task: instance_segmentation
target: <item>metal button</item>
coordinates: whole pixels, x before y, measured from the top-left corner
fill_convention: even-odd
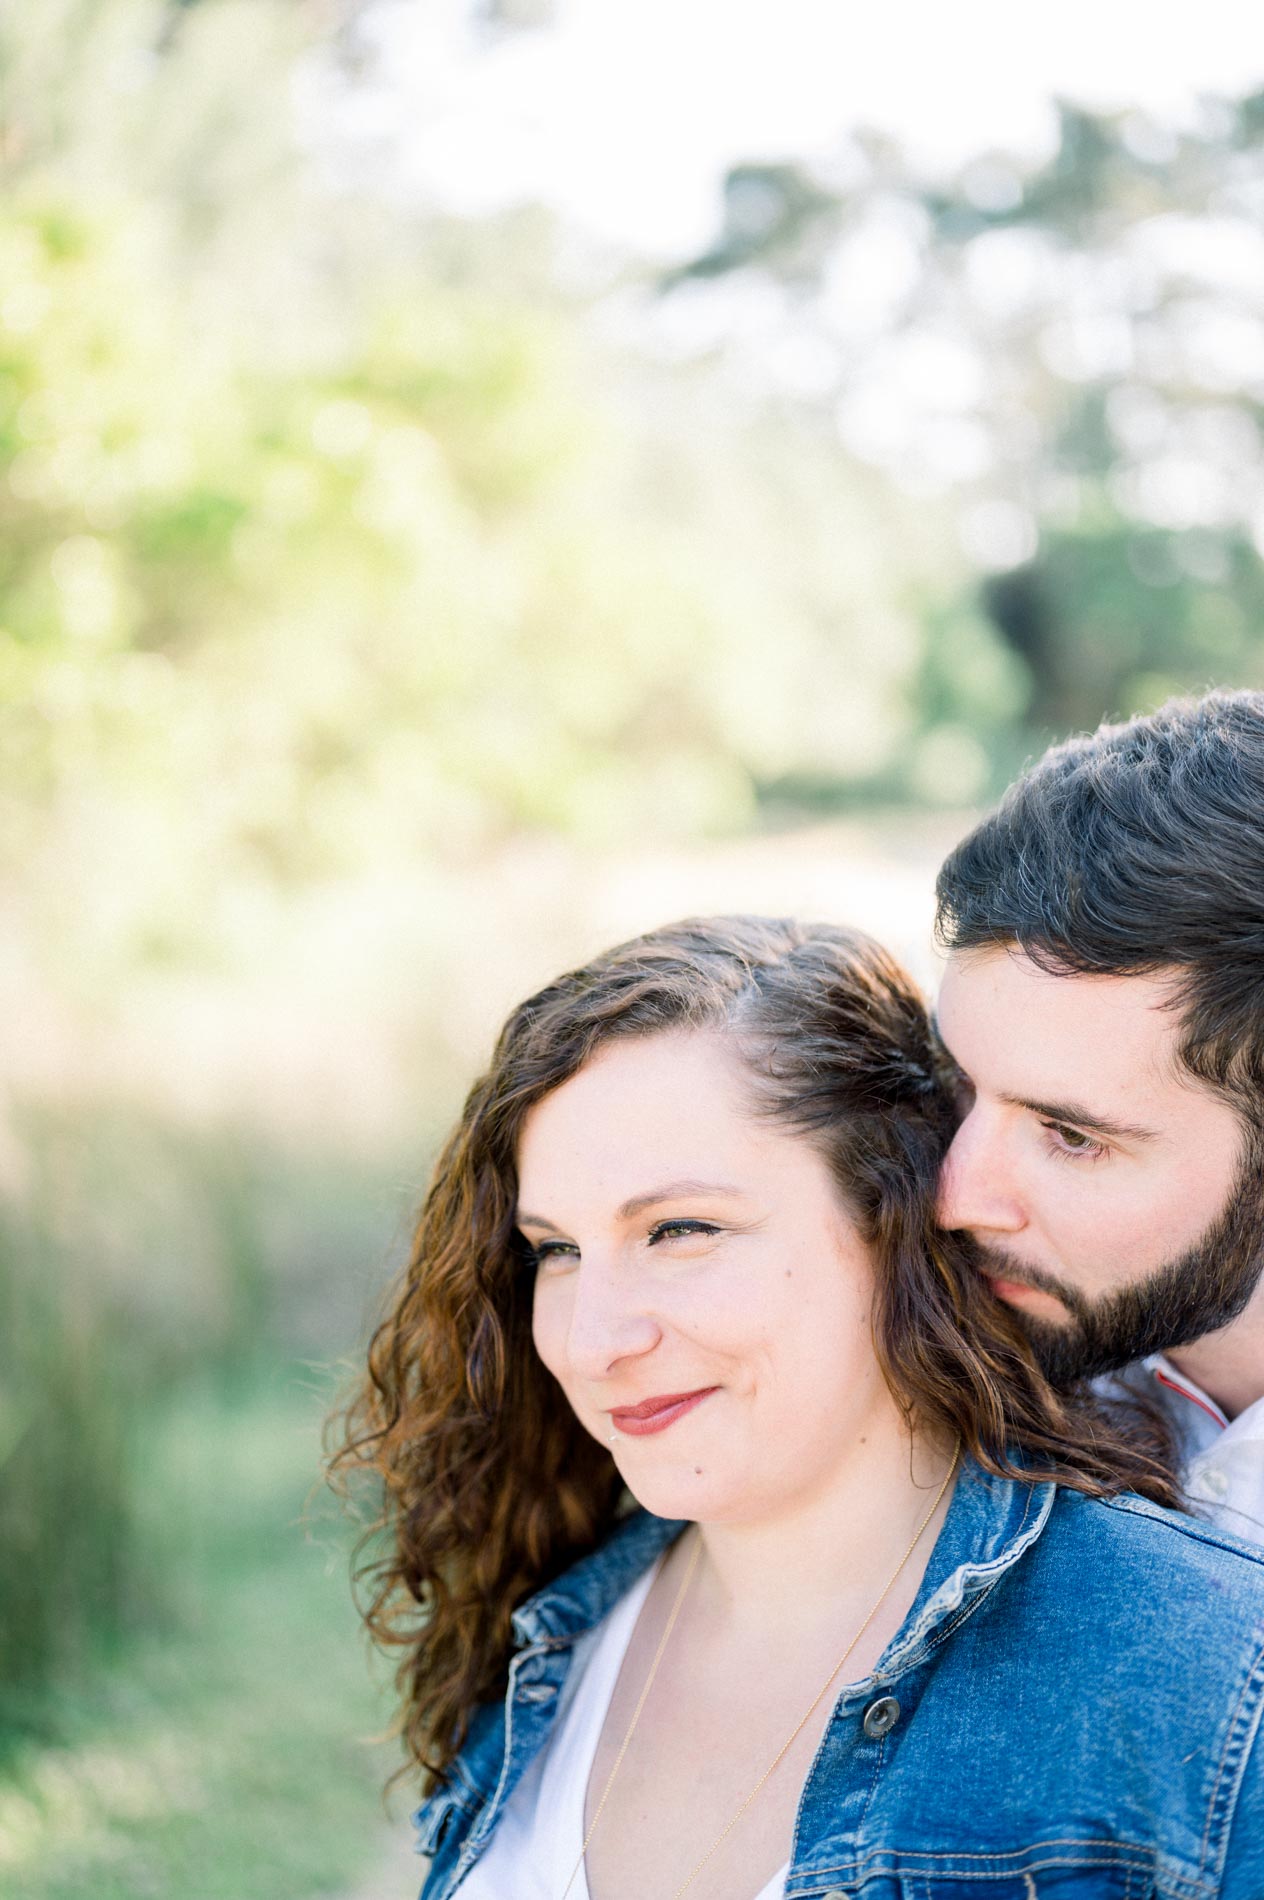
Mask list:
[[[828,1891],[823,1895],[823,1900],[849,1900],[849,1897],[844,1890],[835,1888]]]
[[[896,1697],[884,1696],[871,1703],[865,1712],[862,1723],[863,1731],[868,1738],[875,1740],[883,1739],[895,1727],[900,1715],[900,1705]]]

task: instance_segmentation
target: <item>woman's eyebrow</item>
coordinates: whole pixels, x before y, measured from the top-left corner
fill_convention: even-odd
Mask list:
[[[673,1199],[721,1196],[732,1198],[741,1196],[742,1190],[735,1186],[705,1182],[695,1179],[684,1179],[662,1185],[626,1201],[616,1210],[617,1218],[627,1221],[650,1207]],[[547,1219],[521,1210],[515,1217],[516,1223],[520,1228],[528,1226],[559,1235],[563,1232]]]
[[[665,1184],[644,1194],[633,1197],[623,1203],[617,1211],[618,1219],[629,1220],[650,1207],[665,1201],[683,1198],[720,1196],[729,1197],[740,1197],[742,1190],[735,1186],[705,1182],[695,1179],[687,1178]]]
[[[544,1217],[538,1216],[525,1212],[520,1211],[515,1214],[515,1224],[519,1229],[530,1226],[560,1236],[562,1231]]]

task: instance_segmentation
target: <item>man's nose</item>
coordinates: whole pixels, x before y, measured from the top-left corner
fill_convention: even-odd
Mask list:
[[[976,1103],[960,1124],[942,1164],[938,1187],[936,1213],[940,1227],[951,1230],[984,1231],[1016,1233],[1026,1225],[1026,1215],[1014,1185],[1001,1129]]]
[[[661,1336],[661,1328],[643,1297],[636,1276],[616,1262],[585,1257],[578,1271],[567,1339],[567,1352],[573,1374],[596,1382],[608,1377],[621,1361],[651,1352]]]

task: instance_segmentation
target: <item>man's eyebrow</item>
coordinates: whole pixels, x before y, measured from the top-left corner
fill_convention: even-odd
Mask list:
[[[705,1182],[695,1179],[682,1179],[662,1185],[626,1201],[617,1209],[617,1219],[628,1221],[652,1206],[674,1199],[721,1196],[728,1197],[740,1197],[742,1190],[735,1186]],[[562,1233],[548,1219],[521,1210],[516,1216],[516,1224],[520,1227],[530,1226],[556,1234]]]
[[[1092,1111],[1080,1104],[1072,1102],[1044,1102],[1009,1094],[1001,1094],[999,1099],[1007,1104],[1028,1110],[1042,1119],[1089,1131],[1111,1139],[1138,1142],[1148,1142],[1157,1139],[1159,1131],[1139,1125],[1122,1122]]]

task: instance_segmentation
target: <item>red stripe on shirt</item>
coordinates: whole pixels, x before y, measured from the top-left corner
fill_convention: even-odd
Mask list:
[[[1208,1403],[1165,1375],[1163,1371],[1156,1368],[1154,1372],[1155,1378],[1169,1389],[1179,1394],[1203,1410],[1206,1415],[1213,1419],[1219,1429],[1225,1429],[1225,1421]]]

